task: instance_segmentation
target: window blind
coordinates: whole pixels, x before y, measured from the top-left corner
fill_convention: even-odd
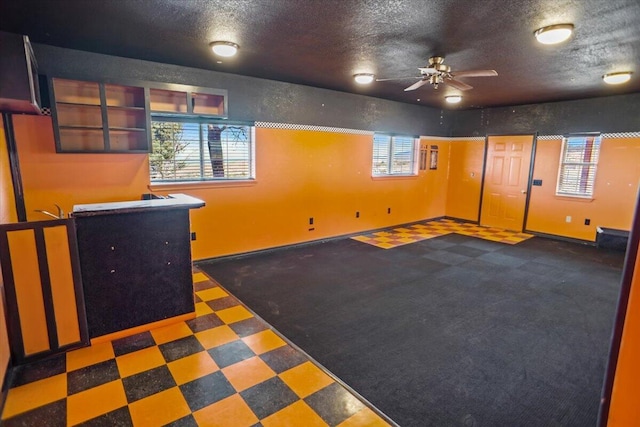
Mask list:
[[[577,136],[563,138],[563,144],[556,193],[558,195],[563,195],[583,197],[591,197],[594,191],[595,177],[599,155],[601,142],[601,136]]]

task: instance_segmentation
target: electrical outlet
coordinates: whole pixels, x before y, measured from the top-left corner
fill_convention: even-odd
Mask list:
[[[590,225],[590,219],[588,218],[586,218],[584,222],[585,225]]]
[[[566,216],[566,221],[567,223],[571,223],[572,219],[572,217],[570,216]]]
[[[388,214],[392,213],[391,212],[391,208],[389,207],[387,211]]]
[[[315,218],[311,217],[309,219],[309,225],[313,225],[314,223],[314,219]]]
[[[355,215],[357,219],[358,217],[359,219],[360,215],[359,210],[358,212],[357,210]]]
[[[195,241],[196,239],[196,232],[191,232],[191,241]]]

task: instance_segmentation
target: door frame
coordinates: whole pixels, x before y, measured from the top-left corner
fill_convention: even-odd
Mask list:
[[[521,232],[525,232],[527,223],[533,177],[538,136],[538,132],[537,131],[533,133],[521,133],[499,134],[485,134],[485,140],[482,175],[480,186],[480,192],[477,224],[481,225],[482,208],[486,175],[488,151],[488,143],[490,137],[521,136],[532,136],[532,141],[531,156],[529,164],[529,171],[527,181],[527,187],[525,201],[523,221]]]

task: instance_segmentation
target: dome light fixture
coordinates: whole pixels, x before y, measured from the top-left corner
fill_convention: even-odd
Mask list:
[[[622,84],[628,82],[631,78],[632,72],[628,71],[623,71],[625,72],[621,72],[609,73],[602,76],[605,83],[613,85]]]
[[[565,41],[570,38],[573,32],[574,26],[573,24],[558,24],[540,28],[535,31],[534,34],[538,42],[547,45],[557,44]]]
[[[234,56],[237,52],[239,48],[238,44],[228,41],[215,41],[209,44],[215,54],[222,57],[230,57]]]
[[[374,74],[368,73],[358,73],[360,74],[356,74],[353,76],[356,83],[361,84],[369,84],[373,82],[374,78]]]
[[[445,96],[445,100],[447,103],[454,104],[460,103],[462,99],[462,96],[458,95],[452,95],[450,96]]]

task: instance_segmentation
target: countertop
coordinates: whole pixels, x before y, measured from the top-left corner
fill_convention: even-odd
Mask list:
[[[132,201],[113,202],[89,204],[74,205],[71,217],[80,217],[138,212],[160,209],[193,209],[205,206],[205,202],[203,200],[183,194],[169,194],[167,198],[161,199],[140,200]]]

